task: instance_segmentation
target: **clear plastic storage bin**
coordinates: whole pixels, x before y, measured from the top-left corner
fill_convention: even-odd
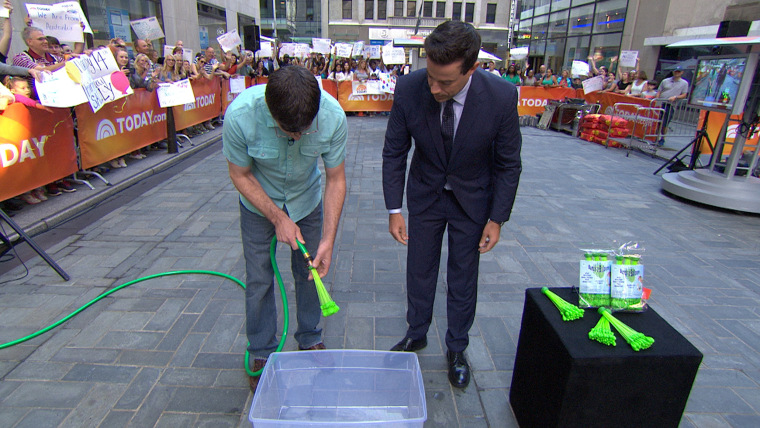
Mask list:
[[[265,367],[252,402],[249,419],[255,428],[270,427],[338,426],[407,427],[422,427],[427,416],[424,388],[420,367],[416,354],[407,352],[367,351],[361,350],[323,350],[273,353]]]

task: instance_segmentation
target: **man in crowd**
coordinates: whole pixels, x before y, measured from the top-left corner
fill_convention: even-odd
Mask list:
[[[31,26],[26,26],[22,31],[21,35],[28,48],[27,50],[17,54],[13,58],[13,65],[30,69],[39,69],[51,72],[55,71],[63,67],[65,63],[62,57],[56,56],[50,53],[48,41],[41,29]],[[32,87],[34,99],[37,99],[36,92],[34,85],[34,79],[30,78],[30,86]]]
[[[663,137],[656,143],[660,146],[664,146],[664,137],[667,133],[669,123],[672,118],[673,112],[673,104],[679,100],[685,99],[688,93],[689,86],[689,82],[682,78],[683,70],[682,66],[677,66],[673,71],[673,76],[665,79],[660,83],[657,94],[655,98],[667,100],[663,105],[664,110],[661,130]]]
[[[223,152],[227,159],[231,180],[240,193],[240,215],[243,250],[246,263],[246,309],[248,349],[253,361],[251,369],[255,372],[262,369],[268,357],[277,348],[276,329],[277,318],[274,295],[273,270],[269,255],[270,243],[273,237],[291,247],[291,267],[295,282],[298,327],[294,335],[300,349],[324,350],[319,325],[321,312],[316,288],[309,280],[309,272],[296,242],[302,242],[314,257],[313,264],[321,278],[327,274],[331,263],[334,243],[346,192],[344,160],[347,140],[346,114],[334,98],[320,89],[317,81],[305,67],[283,67],[269,76],[268,84],[251,87],[240,94],[228,107],[225,117],[223,133]],[[326,180],[323,202],[318,160],[321,156],[324,165]],[[255,392],[259,377],[253,375],[249,380],[251,390]]]
[[[160,67],[160,65],[155,63],[150,59],[153,55],[153,49],[152,45],[145,40],[141,39],[136,39],[134,43],[134,47],[136,52],[135,56],[138,54],[144,54],[149,58],[150,64],[149,72],[152,76]],[[134,60],[130,64],[130,68],[134,69]]]
[[[389,232],[399,242],[407,246],[407,331],[405,336],[391,351],[416,351],[427,346],[427,333],[432,321],[434,301],[444,231],[448,230],[447,292],[447,314],[448,328],[445,338],[449,368],[448,378],[453,387],[464,388],[469,384],[471,371],[463,353],[468,345],[468,333],[474,320],[477,295],[479,256],[491,250],[499,240],[501,227],[509,219],[521,172],[521,136],[518,122],[516,86],[489,74],[480,68],[477,58],[481,43],[480,36],[471,24],[458,21],[447,21],[436,28],[425,40],[424,46],[427,53],[427,67],[398,80],[383,149],[383,185],[386,207],[389,211]],[[408,236],[404,218],[401,212],[405,180],[409,218]],[[407,180],[407,156],[414,140],[414,152]]]

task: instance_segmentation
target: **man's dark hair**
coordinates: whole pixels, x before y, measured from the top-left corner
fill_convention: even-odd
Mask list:
[[[60,42],[56,37],[50,36],[46,36],[47,41],[49,46],[60,46]]]
[[[437,26],[434,30],[424,41],[424,47],[426,51],[428,60],[440,65],[449,65],[462,59],[462,68],[461,73],[464,74],[474,65],[477,60],[481,45],[481,38],[478,32],[471,24],[460,21],[447,21]]]
[[[310,126],[317,114],[319,109],[321,94],[318,82],[308,69],[302,67],[292,66],[290,67],[282,67],[270,75],[265,90],[266,103],[273,118],[279,123],[283,130],[290,132],[303,132]]]

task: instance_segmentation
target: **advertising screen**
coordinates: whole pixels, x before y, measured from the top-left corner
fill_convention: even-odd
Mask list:
[[[690,105],[703,109],[726,112],[733,112],[736,102],[745,102],[738,99],[742,82],[747,66],[749,58],[745,56],[704,57],[699,58],[689,100]]]

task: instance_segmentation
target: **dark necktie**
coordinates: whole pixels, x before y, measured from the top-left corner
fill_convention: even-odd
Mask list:
[[[445,104],[443,110],[441,132],[443,139],[447,162],[450,158],[453,145],[454,133],[454,113],[453,106],[454,100],[450,98]]]

